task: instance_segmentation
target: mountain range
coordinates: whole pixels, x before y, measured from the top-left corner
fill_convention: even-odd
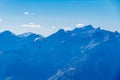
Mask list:
[[[66,31],[63,29],[58,30],[57,32],[47,37],[44,37],[38,34],[32,33],[26,33],[19,35],[17,35],[9,31],[5,31],[0,33],[0,80],[120,80],[120,33],[116,31],[114,32],[109,31],[99,28],[95,28],[91,25],[87,25],[80,28],[74,28],[76,29]]]

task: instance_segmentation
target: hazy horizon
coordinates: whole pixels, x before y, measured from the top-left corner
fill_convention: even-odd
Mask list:
[[[0,3],[0,32],[7,30],[9,30],[13,32],[14,33],[19,34],[27,32],[31,32],[39,34],[42,34],[43,36],[47,36],[55,32],[59,29],[63,28],[68,30],[76,27],[80,27],[82,25],[86,25],[90,24],[94,26],[95,27],[100,27],[107,30],[114,31],[119,31],[120,33],[120,15],[119,17],[120,10],[119,12],[120,4],[119,6],[120,2],[119,0],[1,0]]]

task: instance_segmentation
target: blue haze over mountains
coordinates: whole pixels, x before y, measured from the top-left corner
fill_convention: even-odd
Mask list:
[[[120,80],[120,33],[116,31],[117,32],[112,32],[99,28],[95,28],[91,25],[86,25],[86,26],[79,28],[75,28],[74,30],[66,31],[63,29],[58,30],[57,32],[47,37],[44,37],[40,35],[32,33],[27,33],[19,35],[15,35],[15,34],[9,31],[5,31],[0,33],[0,80]]]

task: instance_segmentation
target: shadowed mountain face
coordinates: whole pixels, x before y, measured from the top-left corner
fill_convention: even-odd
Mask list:
[[[5,31],[1,33],[0,34],[0,51],[10,50],[14,50],[18,49],[27,43],[33,42],[32,41],[36,38],[41,37],[42,39],[42,36],[35,34],[31,33],[27,33],[19,35],[15,35],[15,34],[9,31]]]
[[[112,32],[104,30],[102,30],[99,28],[94,28],[90,25],[88,25],[81,28],[75,28],[74,30],[70,31],[65,31],[61,29],[55,33],[45,38],[42,37],[38,35],[31,33],[24,34],[18,36],[8,31],[7,31],[0,33],[0,44],[1,42],[0,49],[0,80],[120,80],[120,34],[117,32]]]

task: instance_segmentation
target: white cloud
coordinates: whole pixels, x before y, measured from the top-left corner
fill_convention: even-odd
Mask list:
[[[39,28],[41,26],[38,24],[36,24],[32,22],[28,23],[30,24],[24,24],[21,26],[25,27],[34,28]]]
[[[52,26],[51,29],[56,29],[57,27],[56,26]]]
[[[1,17],[0,20],[1,23],[3,21]]]
[[[25,15],[31,14],[28,12],[24,12]]]
[[[85,25],[83,24],[76,24],[76,27],[83,27]]]
[[[67,30],[72,30],[72,27],[62,27],[62,29]]]
[[[64,29],[65,31],[69,30],[73,30],[74,28],[79,27],[77,28],[85,26],[84,24],[75,24],[75,26],[61,26],[63,27],[57,26],[51,26],[51,29],[55,30],[58,29]]]
[[[35,15],[33,14],[35,13],[26,11],[25,13],[24,11],[24,15]]]

